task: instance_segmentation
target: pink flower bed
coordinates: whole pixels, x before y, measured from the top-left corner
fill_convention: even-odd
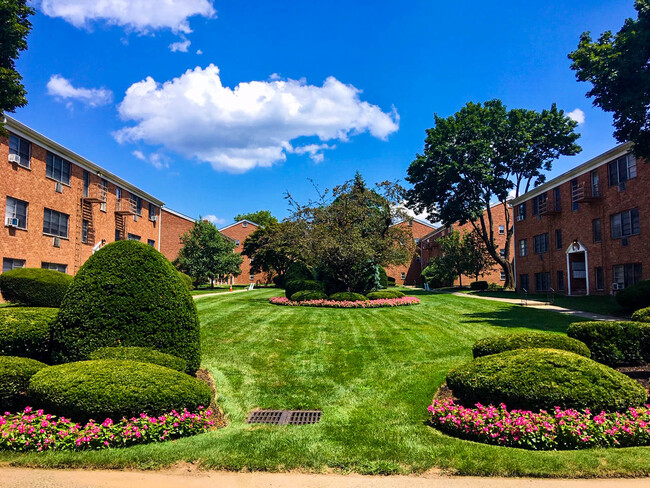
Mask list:
[[[410,297],[386,299],[381,299],[362,301],[337,301],[325,299],[314,300],[310,300],[299,302],[293,301],[285,297],[272,297],[269,302],[276,305],[291,306],[316,307],[347,308],[370,308],[393,307],[405,306],[419,304],[420,300],[415,297]]]
[[[557,407],[551,412],[544,411],[536,412],[517,410],[508,411],[503,403],[498,407],[478,404],[473,408],[468,408],[455,404],[453,400],[440,401],[436,400],[428,408],[431,424],[441,430],[454,436],[483,443],[537,450],[549,450],[615,447],[650,446],[650,405],[630,409],[621,413],[602,413],[594,414],[589,411],[563,410]]]
[[[7,450],[24,452],[29,451],[64,450],[93,450],[117,447],[126,447],[138,444],[164,441],[205,432],[213,425],[211,410],[200,407],[197,413],[173,411],[169,414],[158,417],[151,417],[144,413],[138,417],[114,422],[110,418],[99,424],[91,420],[83,426],[63,417],[59,418],[39,410],[35,412],[28,406],[23,413],[11,414],[7,411],[0,419],[0,450]]]

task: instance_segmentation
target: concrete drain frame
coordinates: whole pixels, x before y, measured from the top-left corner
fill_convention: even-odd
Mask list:
[[[290,425],[300,425],[315,424],[319,422],[323,412],[319,410],[255,410],[250,412],[245,423],[252,424]]]

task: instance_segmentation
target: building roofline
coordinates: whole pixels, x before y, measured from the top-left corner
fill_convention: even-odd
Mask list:
[[[175,216],[186,220],[191,222],[195,222],[198,220],[196,219],[176,211],[168,207],[164,207],[163,210]]]
[[[56,142],[10,116],[4,114],[6,128],[20,136],[44,146],[49,151],[89,171],[94,173],[112,183],[131,192],[140,197],[163,208],[164,202],[114,174],[67,148]]]
[[[537,196],[552,188],[569,181],[574,178],[590,171],[608,162],[629,152],[633,146],[633,142],[626,142],[615,147],[577,166],[569,171],[562,174],[512,200],[511,203],[514,206]]]
[[[431,228],[433,229],[437,229],[437,227],[429,222],[419,219],[415,218],[411,218],[410,220],[421,224]],[[396,226],[405,222],[409,219],[402,219],[397,222],[391,225],[392,228],[392,226]]]
[[[262,227],[260,225],[256,223],[246,219],[245,219],[238,221],[231,224],[220,229],[218,230],[221,232],[237,225],[245,222],[249,224],[251,224],[259,228],[260,227]]]

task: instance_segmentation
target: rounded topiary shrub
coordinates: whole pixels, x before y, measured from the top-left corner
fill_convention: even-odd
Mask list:
[[[333,301],[367,301],[368,299],[367,297],[361,294],[352,292],[338,292],[330,296],[329,299]]]
[[[102,347],[119,346],[134,346],[147,347],[182,358],[187,362],[187,372],[192,373],[198,369],[200,362],[200,335],[198,314],[192,298],[180,275],[166,258],[152,247],[136,241],[125,240],[109,244],[91,256],[79,270],[63,301],[57,320],[52,326],[52,361],[58,363],[88,359],[90,353]]]
[[[0,414],[6,411],[15,412],[23,409],[31,403],[31,397],[27,394],[30,378],[48,365],[41,362],[27,358],[11,356],[0,356]]]
[[[473,347],[473,357],[479,357],[499,353],[510,350],[536,348],[548,348],[567,351],[575,353],[585,357],[590,357],[590,352],[588,347],[581,341],[559,334],[523,333],[521,334],[511,334],[485,338],[475,343]]]
[[[189,375],[158,365],[125,360],[92,360],[53,366],[40,371],[32,377],[29,386],[29,392],[39,407],[57,415],[68,417],[78,422],[84,422],[90,419],[101,421],[109,417],[114,420],[138,416],[142,413],[156,416],[182,409],[195,410],[200,406],[209,406],[212,396],[212,390],[208,385]]]
[[[58,309],[50,308],[2,307],[0,311],[0,355],[7,356],[17,356],[30,358],[45,362],[50,362],[50,327],[57,317]]]
[[[300,291],[308,290],[315,291],[323,291],[323,284],[313,280],[293,280],[291,281],[287,281],[285,285],[285,296],[290,299],[296,293]]]
[[[194,289],[194,285],[193,280],[190,276],[186,274],[181,272],[180,274],[183,281],[187,287],[189,291],[195,290]]]
[[[379,291],[370,292],[366,295],[367,299],[372,300],[383,299],[404,298],[405,294],[399,291],[395,290],[396,291],[390,290],[383,290]]]
[[[596,321],[590,322],[572,323],[567,330],[568,336],[584,342],[591,352],[592,359],[604,364],[614,367],[618,366],[637,365],[650,362],[650,323],[626,321],[611,322],[607,321]]]
[[[0,274],[0,292],[6,301],[34,307],[59,307],[66,292],[72,281],[72,276],[56,271],[38,268],[19,268]]]
[[[633,380],[621,373],[587,358],[570,352],[551,349],[520,349],[477,358],[450,371],[447,376],[447,384],[456,396],[469,406],[476,403],[498,405],[503,403],[510,409],[547,410],[555,407],[580,409],[590,408],[593,412],[608,411],[618,411],[643,404],[647,398],[645,389]]]
[[[632,314],[631,319],[634,321],[642,322],[646,322],[646,323],[650,322],[650,307],[647,307],[636,311]]]
[[[291,296],[291,300],[299,302],[312,300],[316,300],[327,299],[327,295],[323,292],[314,290],[303,290],[295,293]]]
[[[616,299],[619,305],[630,310],[636,310],[650,306],[650,278],[639,282],[620,291],[616,295]]]
[[[470,283],[470,289],[475,290],[487,290],[489,286],[488,282],[486,281],[475,281]]]
[[[187,369],[186,361],[175,356],[157,351],[151,348],[141,347],[104,347],[92,352],[89,356],[91,360],[107,359],[120,360],[129,360],[155,364],[183,372]]]

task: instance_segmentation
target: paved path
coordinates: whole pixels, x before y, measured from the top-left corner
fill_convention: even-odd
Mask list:
[[[201,294],[197,295],[193,295],[193,298],[196,299],[207,297],[223,295],[227,295],[235,293],[239,293],[251,291],[247,288],[243,289],[236,289],[231,292],[229,291],[218,292]]]
[[[613,321],[622,320],[617,317],[570,309],[548,304],[547,303],[533,300],[527,300],[525,306],[532,308],[552,311],[568,315],[584,318],[591,320]],[[457,296],[488,300],[518,305],[522,305],[522,299],[513,299],[493,297],[483,296],[478,295],[454,292],[453,295]]]
[[[508,478],[449,477],[434,474],[422,476],[372,476],[284,473],[261,473],[201,472],[181,470],[149,472],[141,471],[44,470],[35,470],[24,468],[0,468],[0,488],[153,488],[357,488],[622,488],[647,488],[650,484],[650,479],[572,480],[555,480]]]

